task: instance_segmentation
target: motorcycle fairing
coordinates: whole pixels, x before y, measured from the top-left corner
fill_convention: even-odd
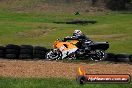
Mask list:
[[[57,40],[54,44],[54,48],[56,48],[60,50],[62,54],[62,59],[63,59],[69,55],[70,54],[76,51],[78,48],[74,45],[69,42],[57,42]]]

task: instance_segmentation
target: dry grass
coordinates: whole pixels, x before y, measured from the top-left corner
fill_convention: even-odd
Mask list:
[[[23,11],[26,12],[30,12],[35,11],[40,12],[38,11],[45,12],[73,12],[77,11],[84,12],[101,12],[106,11],[106,9],[102,3],[101,1],[98,5],[94,6],[93,7],[91,1],[81,1],[67,2],[63,1],[63,0],[55,2],[55,0],[51,1],[53,0],[49,1],[51,0],[13,0],[15,1],[9,0],[1,0],[0,3],[0,7],[5,10],[6,9],[14,11],[23,12]]]
[[[46,35],[51,31],[56,30],[54,29],[37,29],[33,30],[30,30],[22,32],[20,32],[16,33],[17,38],[18,37],[27,38],[33,38],[40,37]]]
[[[89,35],[90,38],[95,39],[105,39],[108,40],[106,39],[117,40],[124,40],[128,38],[129,36],[125,34],[113,34],[109,35]]]
[[[62,78],[71,79],[75,79],[77,74],[77,70],[79,66],[82,66],[86,68],[88,74],[120,74],[128,74],[132,75],[132,69],[130,64],[120,63],[121,64],[108,63],[110,64],[106,63],[102,62],[103,63],[81,63],[83,62],[75,63],[69,63],[53,61],[29,61],[13,60],[0,60],[0,76],[9,77],[42,77],[46,78],[53,77]]]

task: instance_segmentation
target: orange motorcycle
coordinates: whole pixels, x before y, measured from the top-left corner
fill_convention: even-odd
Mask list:
[[[109,47],[109,43],[107,42],[94,42],[90,40],[86,41],[85,41],[71,37],[68,37],[64,38],[64,40],[57,39],[54,43],[53,45],[53,49],[49,51],[46,55],[46,58],[50,60],[68,59],[75,59],[79,58],[88,59],[96,61],[104,60],[106,56],[105,49],[106,51]]]

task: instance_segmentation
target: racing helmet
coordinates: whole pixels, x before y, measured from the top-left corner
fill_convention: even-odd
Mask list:
[[[74,36],[81,36],[82,35],[82,31],[80,30],[74,30],[73,35]]]

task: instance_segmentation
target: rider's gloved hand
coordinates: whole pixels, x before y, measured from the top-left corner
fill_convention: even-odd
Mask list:
[[[76,38],[76,36],[71,37],[74,38]]]
[[[68,37],[64,37],[67,38],[72,38],[70,36],[66,36]]]

